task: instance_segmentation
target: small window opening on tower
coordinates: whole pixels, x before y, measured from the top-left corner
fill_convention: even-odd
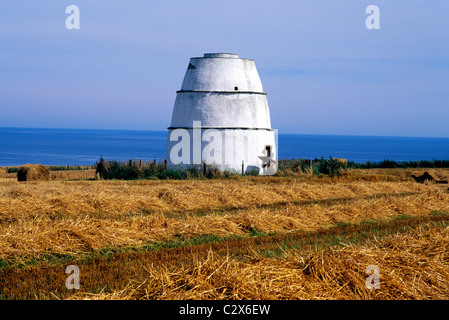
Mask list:
[[[234,88],[235,91],[238,91],[238,87],[236,85]]]
[[[266,152],[266,156],[269,157],[271,157],[271,146],[269,145],[268,144],[265,148]]]

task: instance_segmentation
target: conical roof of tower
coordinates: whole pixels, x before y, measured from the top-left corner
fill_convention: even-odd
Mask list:
[[[262,93],[263,89],[262,84],[253,59],[240,59],[237,54],[221,53],[206,53],[203,57],[191,59],[182,84],[181,91],[227,91],[234,92],[236,87],[242,92],[246,91]]]

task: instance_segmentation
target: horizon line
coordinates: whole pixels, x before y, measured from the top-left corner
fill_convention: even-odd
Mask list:
[[[449,139],[449,136],[419,136],[385,135],[359,134],[343,134],[321,133],[311,133],[285,132],[281,132],[277,131],[282,135],[293,135],[316,136],[335,136],[358,137],[372,137],[395,138],[410,138]],[[133,129],[101,128],[78,128],[44,127],[32,127],[26,126],[22,127],[18,126],[0,126],[0,129],[38,129],[61,130],[80,130],[103,131],[124,131],[147,132],[168,132],[168,129]]]

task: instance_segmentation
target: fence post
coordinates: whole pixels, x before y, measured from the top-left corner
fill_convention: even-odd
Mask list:
[[[242,177],[244,174],[244,160],[242,160]]]

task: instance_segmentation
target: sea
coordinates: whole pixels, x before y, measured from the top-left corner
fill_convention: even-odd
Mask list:
[[[0,166],[19,166],[26,163],[38,163],[48,165],[62,165],[77,166],[93,165],[102,157],[106,160],[112,160],[125,161],[135,159],[163,161],[166,157],[166,151],[167,131],[108,130],[84,129],[4,128],[0,128]],[[449,138],[392,137],[378,136],[317,135],[316,135],[278,133],[278,149],[279,159],[309,159],[334,157],[347,159],[358,163],[371,162],[378,162],[383,160],[404,161],[427,160],[449,160]]]

